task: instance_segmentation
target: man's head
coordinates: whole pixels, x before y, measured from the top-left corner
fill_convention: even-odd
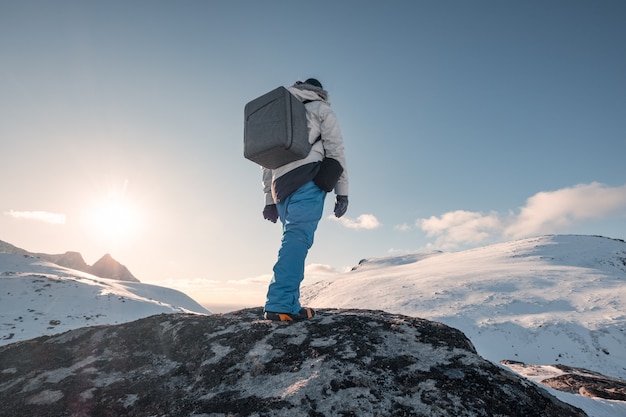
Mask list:
[[[306,84],[323,89],[323,88],[322,84],[316,79],[314,78],[310,78],[303,82]]]

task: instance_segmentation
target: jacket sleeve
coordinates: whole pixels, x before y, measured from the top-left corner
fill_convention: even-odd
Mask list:
[[[275,204],[273,197],[271,188],[272,184],[273,175],[272,170],[262,167],[261,166],[262,174],[262,182],[265,201],[265,205]]]
[[[337,119],[336,115],[330,106],[324,103],[320,109],[320,131],[324,148],[325,156],[339,161],[344,170],[335,187],[335,194],[340,195],[348,195],[349,189],[348,174],[345,154],[344,143]]]

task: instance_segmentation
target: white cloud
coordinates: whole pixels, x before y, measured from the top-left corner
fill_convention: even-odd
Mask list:
[[[333,215],[330,215],[329,218],[339,222],[343,225],[348,228],[355,229],[375,229],[381,226],[381,224],[375,216],[371,214],[362,214],[355,219],[351,219],[345,216],[338,219]]]
[[[416,224],[429,237],[437,239],[434,246],[444,249],[454,249],[462,245],[474,245],[493,240],[519,238],[540,234],[546,234],[562,232],[575,224],[588,220],[605,218],[616,215],[623,215],[626,211],[626,186],[612,187],[595,182],[588,184],[582,184],[554,191],[540,192],[527,199],[526,205],[520,208],[518,213],[512,212],[506,215],[493,212],[488,214],[460,210],[446,213],[438,217],[434,216],[427,219],[418,219]]]
[[[11,210],[3,214],[18,219],[26,219],[40,221],[53,224],[66,224],[66,216],[63,214],[54,213],[43,211],[17,211]]]
[[[440,217],[433,216],[427,219],[419,219],[416,225],[426,232],[428,237],[437,237],[436,246],[445,249],[452,249],[456,247],[460,244],[479,244],[489,239],[494,233],[498,233],[502,228],[501,221],[496,213],[492,213],[487,215],[480,213],[459,210],[446,213]]]
[[[333,267],[329,265],[323,264],[310,264],[305,266],[305,275],[333,275],[339,272]]]
[[[309,285],[313,283],[327,278],[338,274],[339,272],[337,269],[329,265],[323,264],[310,264],[305,267],[305,276],[304,281],[305,285]]]
[[[581,184],[560,190],[538,193],[528,199],[525,206],[521,208],[519,213],[504,231],[504,236],[516,238],[539,233],[553,233],[565,229],[573,224],[584,220],[605,218],[618,212],[626,210],[626,185],[619,187],[611,187],[595,182],[590,184]]]

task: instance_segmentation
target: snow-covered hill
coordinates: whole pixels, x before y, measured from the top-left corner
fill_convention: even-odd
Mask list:
[[[29,255],[0,253],[0,345],[56,333],[87,326],[122,323],[161,313],[187,313],[210,314],[209,312],[185,294],[168,288],[134,282],[121,281],[102,278],[72,269],[62,267]]]
[[[428,253],[364,260],[350,272],[302,288],[302,303],[320,308],[340,308],[377,309],[443,322],[464,332],[474,344],[480,355],[496,363],[507,359],[540,366],[560,364],[584,368],[626,380],[626,245],[624,241],[594,236],[556,235],[525,239],[454,253]],[[552,390],[559,398],[583,408],[592,416],[626,416],[626,403],[594,400]],[[539,369],[535,366],[516,370]]]

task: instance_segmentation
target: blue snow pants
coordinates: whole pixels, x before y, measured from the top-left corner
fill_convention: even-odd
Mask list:
[[[314,234],[322,215],[326,193],[311,181],[302,186],[283,201],[277,204],[278,213],[283,226],[283,235],[277,261],[274,266],[272,279],[269,285],[265,307],[265,311],[284,313],[298,313],[301,308],[299,301],[300,295],[300,285],[304,277],[305,260],[314,240]]]

